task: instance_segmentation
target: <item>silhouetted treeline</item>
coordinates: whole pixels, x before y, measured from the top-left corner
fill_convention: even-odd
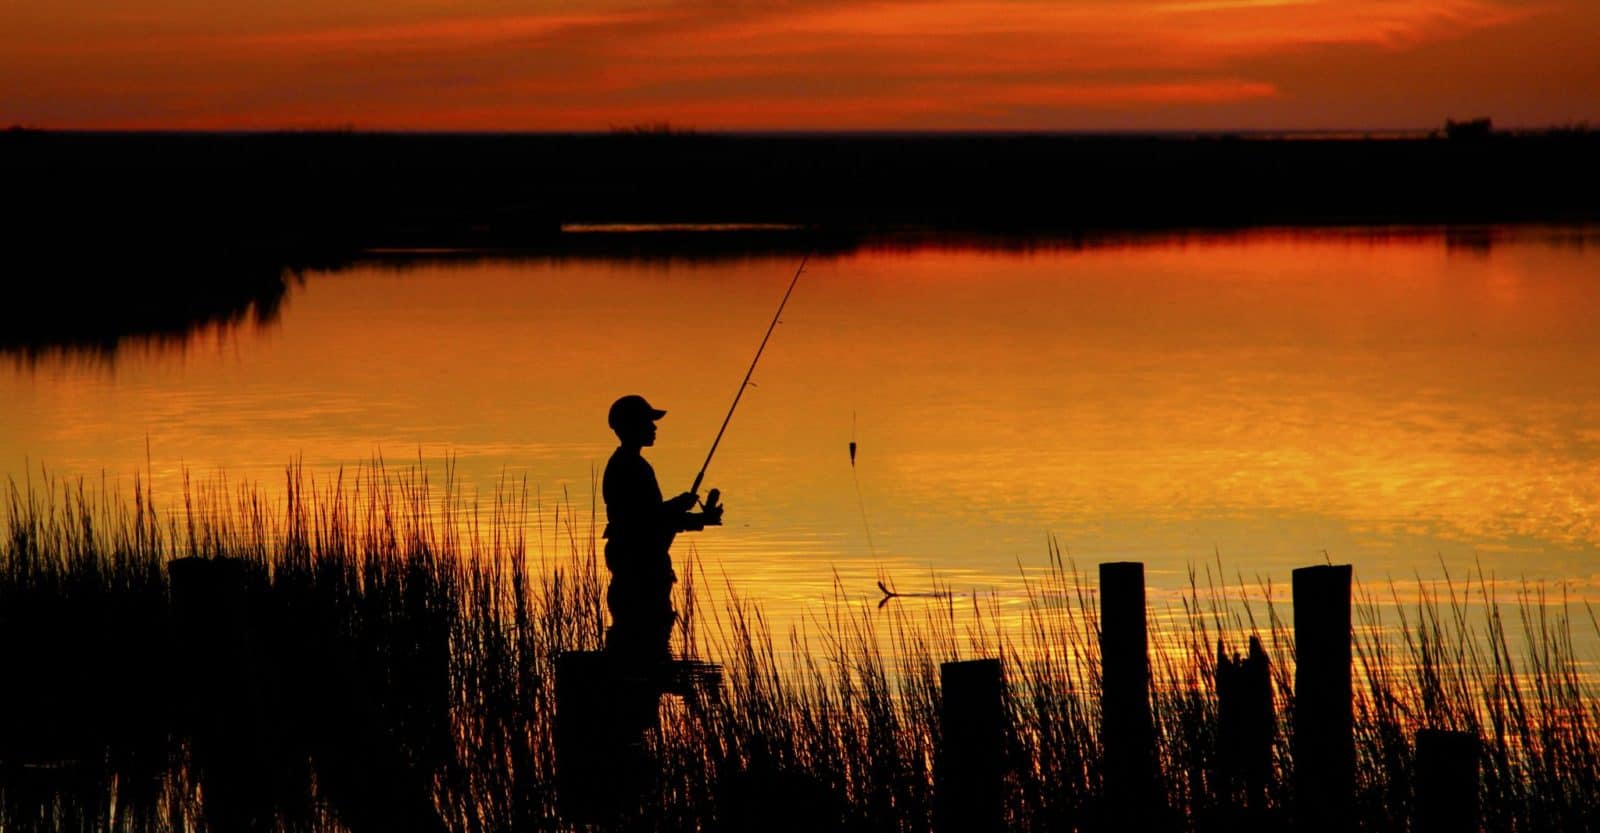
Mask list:
[[[85,254],[65,249],[6,265],[12,281],[10,301],[0,305],[0,354],[10,353],[31,361],[56,351],[110,358],[127,339],[180,346],[196,331],[209,326],[235,326],[248,320],[265,324],[276,320],[296,272],[285,260],[267,255],[248,256],[211,251],[172,252],[127,246]]]
[[[1600,219],[1600,132],[1556,131],[1539,134],[1492,134],[1477,142],[1438,138],[1265,140],[1213,137],[938,134],[875,135],[583,134],[109,134],[21,132],[0,135],[0,173],[11,186],[10,204],[34,230],[99,236],[113,229],[187,243],[202,235],[246,249],[309,251],[379,246],[516,245],[545,240],[567,223],[761,222],[858,229],[909,225],[964,229],[1043,229],[1242,226],[1260,224],[1490,222]]]
[[[30,355],[61,348],[108,353],[127,337],[182,338],[197,325],[273,318],[296,267],[338,264],[367,249],[469,249],[587,255],[719,257],[753,252],[846,251],[874,232],[912,228],[943,234],[1083,236],[1156,229],[1302,224],[1469,223],[1600,220],[1600,133],[1570,130],[1518,135],[1486,132],[1471,139],[1252,139],[1208,137],[935,134],[735,135],[656,133],[575,134],[149,133],[0,132],[0,171],[8,303],[0,304],[0,351]],[[648,234],[572,233],[573,225],[755,223],[731,234],[660,230]]]

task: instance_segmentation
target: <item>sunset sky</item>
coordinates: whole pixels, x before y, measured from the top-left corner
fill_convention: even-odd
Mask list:
[[[0,8],[0,123],[49,128],[326,128],[453,130],[598,130],[664,122],[692,129],[1365,129],[1433,127],[1450,118],[1491,116],[1502,125],[1533,127],[1600,119],[1600,2],[1589,0],[766,0],[299,0],[251,4],[190,0],[7,0]]]

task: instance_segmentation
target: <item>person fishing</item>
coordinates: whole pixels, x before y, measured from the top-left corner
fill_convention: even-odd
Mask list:
[[[641,456],[641,449],[654,445],[657,433],[656,421],[667,413],[650,405],[641,395],[626,395],[613,402],[607,421],[620,442],[603,471],[602,491],[607,513],[605,562],[611,578],[605,597],[612,621],[604,642],[607,655],[632,674],[647,677],[658,676],[671,658],[668,643],[676,615],[669,596],[676,579],[669,553],[676,534],[722,524],[723,508],[717,501],[717,490],[712,489],[701,512],[693,511],[699,497],[694,489],[664,501],[653,467]]]
[[[704,477],[787,303],[809,259],[809,253],[801,259],[689,491],[665,501],[651,465],[640,455],[643,448],[655,445],[657,421],[667,414],[638,395],[626,395],[613,402],[607,420],[620,441],[603,474],[602,491],[607,513],[605,560],[611,578],[605,598],[613,622],[606,635],[605,651],[615,670],[622,688],[618,701],[626,727],[647,729],[656,722],[658,693],[674,687],[669,640],[677,615],[671,604],[671,587],[676,581],[669,550],[677,534],[722,524],[723,511],[717,489],[709,489],[700,512],[693,512]]]

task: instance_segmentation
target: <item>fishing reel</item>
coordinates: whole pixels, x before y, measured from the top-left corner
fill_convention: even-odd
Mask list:
[[[707,516],[707,525],[721,525],[722,519],[722,508],[719,504],[720,498],[720,490],[716,488],[711,488],[702,504],[703,511]]]

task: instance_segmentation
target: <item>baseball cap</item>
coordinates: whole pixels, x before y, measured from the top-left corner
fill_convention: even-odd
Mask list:
[[[646,421],[655,421],[664,416],[666,411],[654,408],[640,395],[633,394],[621,397],[612,404],[608,416],[608,424],[614,431],[623,426],[636,425]]]

